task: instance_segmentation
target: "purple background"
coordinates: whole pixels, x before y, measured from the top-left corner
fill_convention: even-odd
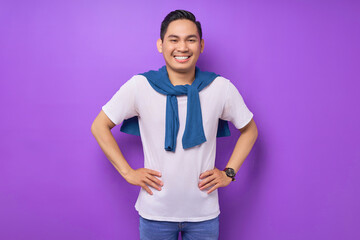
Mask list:
[[[164,63],[163,56],[156,51],[156,41],[159,36],[160,24],[167,13],[175,9],[186,9],[192,11],[202,23],[206,48],[197,65],[202,69],[216,72],[231,80],[238,88],[252,112],[259,129],[259,137],[252,151],[240,170],[236,182],[220,190],[220,239],[276,239],[280,240],[327,239],[360,239],[359,227],[360,165],[360,110],[359,106],[360,18],[358,1],[202,1],[90,1],[9,1],[0,3],[0,102],[1,106],[0,219],[0,239],[138,239],[138,216],[134,207],[139,187],[128,184],[105,157],[90,131],[92,121],[118,88],[134,74],[161,67]],[[120,133],[118,125],[112,131],[131,167],[138,168],[144,163],[140,138]],[[224,168],[240,133],[231,125],[232,137],[218,139],[217,167]]]

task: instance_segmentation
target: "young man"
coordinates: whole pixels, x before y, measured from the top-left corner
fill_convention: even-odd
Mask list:
[[[257,138],[257,128],[253,119],[253,115],[246,106],[236,87],[228,80],[214,73],[201,71],[195,65],[204,48],[201,26],[192,13],[182,10],[176,10],[167,15],[161,25],[161,38],[157,40],[157,50],[163,54],[166,65],[157,71],[151,71],[134,76],[123,85],[111,99],[103,106],[101,111],[92,124],[91,130],[105,154],[126,181],[141,188],[135,207],[140,216],[140,239],[176,239],[180,231],[184,239],[218,239],[219,229],[218,215],[220,214],[217,189],[228,185],[235,179],[235,175],[249,153]],[[128,133],[140,135],[144,152],[144,168],[132,169],[122,154],[110,130],[123,121],[121,130]],[[227,121],[231,121],[242,133],[224,170],[220,170],[214,167],[215,161],[216,137],[229,135]]]

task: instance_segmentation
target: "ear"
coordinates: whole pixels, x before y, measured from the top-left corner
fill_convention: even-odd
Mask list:
[[[204,39],[202,39],[200,45],[201,43],[201,54],[204,50]]]
[[[160,37],[159,40],[158,38],[156,45],[157,43],[157,48],[160,54],[161,52],[162,54],[162,41]]]

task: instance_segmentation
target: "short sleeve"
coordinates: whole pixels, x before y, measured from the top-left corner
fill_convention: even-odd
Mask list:
[[[125,119],[132,118],[130,117],[138,116],[138,113],[136,105],[136,75],[122,85],[120,88],[112,97],[102,108],[104,112],[114,124],[118,125]]]
[[[229,81],[228,80],[228,85],[225,103],[224,105],[222,114],[220,118],[224,120],[231,121],[237,129],[240,129],[246,126],[250,121],[253,117],[253,113],[249,110],[244,101],[242,97],[236,87]]]

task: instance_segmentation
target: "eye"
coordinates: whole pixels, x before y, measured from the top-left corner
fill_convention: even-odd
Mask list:
[[[190,42],[196,42],[196,40],[194,39],[189,39]]]
[[[174,42],[174,43],[178,41],[175,39],[170,39],[170,42]]]

